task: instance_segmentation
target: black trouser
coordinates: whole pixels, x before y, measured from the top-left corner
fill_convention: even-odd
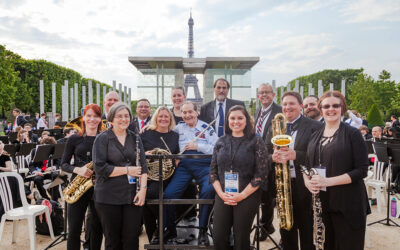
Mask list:
[[[89,205],[91,212],[89,214],[90,218],[87,222],[87,225],[90,229],[90,250],[96,250],[101,248],[102,238],[102,229],[100,221],[95,210],[94,203],[92,199],[93,193],[93,188],[91,188],[76,202],[72,204],[68,204],[68,231],[67,250],[80,250],[81,242],[80,238],[82,230],[82,225],[85,218],[86,210]]]
[[[250,235],[251,229],[256,213],[261,201],[261,190],[257,190],[257,191],[244,200],[240,202],[235,206],[226,205],[217,194],[215,199],[213,220],[214,224],[213,232],[215,249],[222,250],[231,249],[229,241],[232,226],[233,227],[234,241],[234,249],[238,249],[243,250],[250,249]]]
[[[151,205],[145,204],[143,211],[144,224],[145,224],[147,236],[148,236],[148,240],[151,241],[153,235],[157,228],[157,223],[159,215],[159,206],[157,205]],[[147,186],[148,186],[146,194],[146,200],[149,199],[158,199],[159,195],[159,189],[158,191],[159,186],[159,182],[153,181],[148,181]],[[166,182],[164,182],[164,190],[166,186]]]
[[[44,185],[43,183],[45,179],[55,180],[54,179],[58,177],[58,173],[54,172],[49,173],[51,174],[45,174],[42,176],[38,175],[33,178],[34,182],[34,183],[42,198],[50,200],[50,198],[47,194],[46,190],[44,189]],[[54,197],[52,197],[53,200],[57,200],[60,196],[58,188],[58,186],[53,188],[52,188],[51,192],[49,189],[49,192],[53,195],[54,192]]]
[[[292,191],[293,217],[294,220],[293,227],[288,231],[284,229],[280,229],[282,244],[284,250],[297,250],[299,244],[298,233],[300,236],[300,246],[302,250],[312,249],[313,250],[315,249],[313,245],[313,222],[311,202],[311,195],[309,191],[305,187],[300,190],[297,190],[294,184],[295,180],[293,178],[291,183]],[[303,199],[299,199],[300,196]],[[307,196],[307,198],[303,197]]]
[[[139,237],[141,224],[142,214],[142,207],[131,204],[121,205],[115,205],[100,203],[95,202],[95,206],[101,221],[105,237],[105,248],[108,250],[119,250],[123,249],[130,250],[134,250],[139,249]]]
[[[322,216],[325,227],[325,243],[324,245],[326,250],[345,250],[349,249],[354,250],[360,250],[364,249],[364,245],[366,225],[361,228],[355,229],[346,219],[342,213],[338,212],[323,212]]]
[[[275,175],[274,171],[270,171],[268,174],[268,187],[267,191],[262,190],[261,203],[262,201],[261,209],[261,213],[262,211],[260,222],[263,227],[268,231],[267,229],[272,226],[274,216],[275,200],[276,195],[275,186]]]

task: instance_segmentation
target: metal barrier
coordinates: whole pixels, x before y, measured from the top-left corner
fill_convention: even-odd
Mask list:
[[[159,216],[158,220],[159,240],[159,245],[152,245],[148,244],[143,247],[146,249],[214,249],[212,245],[208,246],[199,246],[183,244],[181,245],[164,245],[163,234],[164,232],[162,222],[163,224],[163,208],[164,204],[213,204],[214,199],[163,199],[163,185],[158,185],[159,189],[159,198],[146,201],[147,204],[159,205]],[[211,159],[213,155],[197,154],[182,154],[180,155],[174,154],[170,155],[146,155],[146,159],[159,160],[158,168],[159,166],[159,183],[162,183],[163,179],[162,172],[162,160],[165,159]]]

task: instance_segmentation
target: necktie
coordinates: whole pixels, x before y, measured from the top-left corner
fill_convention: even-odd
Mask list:
[[[141,124],[141,130],[145,125],[145,123],[142,119]]]
[[[270,111],[272,106],[267,109],[263,111],[257,123],[257,129],[256,133],[261,136],[262,131],[262,127],[264,120],[266,116]]]
[[[218,109],[219,117],[218,133],[218,137],[222,136],[223,135],[224,123],[224,116],[223,109],[222,107],[223,103],[219,103],[219,111]]]
[[[286,129],[286,133],[287,135],[291,135],[292,131],[292,125],[294,124],[290,123],[285,124],[287,125]]]

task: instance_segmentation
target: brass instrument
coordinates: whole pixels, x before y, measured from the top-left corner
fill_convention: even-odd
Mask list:
[[[155,181],[159,181],[159,162],[153,160],[147,159],[148,173],[148,178],[151,180]],[[172,161],[172,159],[163,159],[162,162],[162,173],[163,181],[169,179],[173,174],[175,170],[175,167]],[[168,146],[162,136],[160,138],[166,147],[168,149],[166,150],[158,148],[151,150],[151,154],[156,155],[170,155],[172,154]]]
[[[322,219],[322,204],[319,197],[319,194],[314,194],[313,192],[312,196],[313,214],[313,243],[317,250],[324,250],[325,234],[325,226]],[[301,172],[308,176],[311,179],[313,175],[314,175],[318,174],[317,170],[313,168],[312,167],[309,171],[305,166],[301,166]]]
[[[92,179],[93,175],[91,178],[86,178],[82,176],[78,175],[68,184],[68,185],[63,191],[64,200],[69,204],[72,204],[78,201],[83,195],[86,192],[92,187],[94,186],[94,184]],[[89,169],[93,171],[93,162],[90,162],[87,167]]]
[[[292,203],[291,180],[289,166],[285,163],[286,164],[275,163],[275,178],[277,193],[277,198],[276,196],[278,214],[280,221],[280,227],[286,230],[290,230],[293,225],[293,208]],[[285,134],[286,132],[286,117],[281,113],[277,113],[272,121],[272,132],[273,138],[270,140],[277,150],[281,147],[288,147],[293,140],[291,136]]]
[[[63,191],[64,198],[67,203],[72,204],[79,200],[82,195],[95,185],[93,181],[94,177],[94,172],[91,178],[86,178],[82,176],[78,175],[73,179]],[[80,116],[65,125],[64,129],[67,128],[73,128],[79,132],[81,131],[82,116]],[[107,130],[109,124],[107,120],[102,120],[102,128],[101,132]],[[91,161],[87,167],[89,169],[93,171],[93,162]],[[88,151],[88,157],[90,154]]]

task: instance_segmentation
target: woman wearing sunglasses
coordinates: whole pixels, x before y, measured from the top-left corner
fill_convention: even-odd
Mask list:
[[[341,121],[341,117],[346,113],[346,104],[344,96],[338,91],[327,91],[321,97],[318,103],[318,107],[322,114],[326,124],[319,130],[314,133],[308,146],[307,155],[307,167],[316,169],[319,173],[310,178],[304,174],[305,185],[310,192],[316,194],[318,193],[322,204],[322,220],[325,226],[325,249],[363,249],[366,226],[366,216],[370,213],[370,209],[366,189],[362,178],[367,177],[368,164],[368,156],[367,147],[359,130]]]

